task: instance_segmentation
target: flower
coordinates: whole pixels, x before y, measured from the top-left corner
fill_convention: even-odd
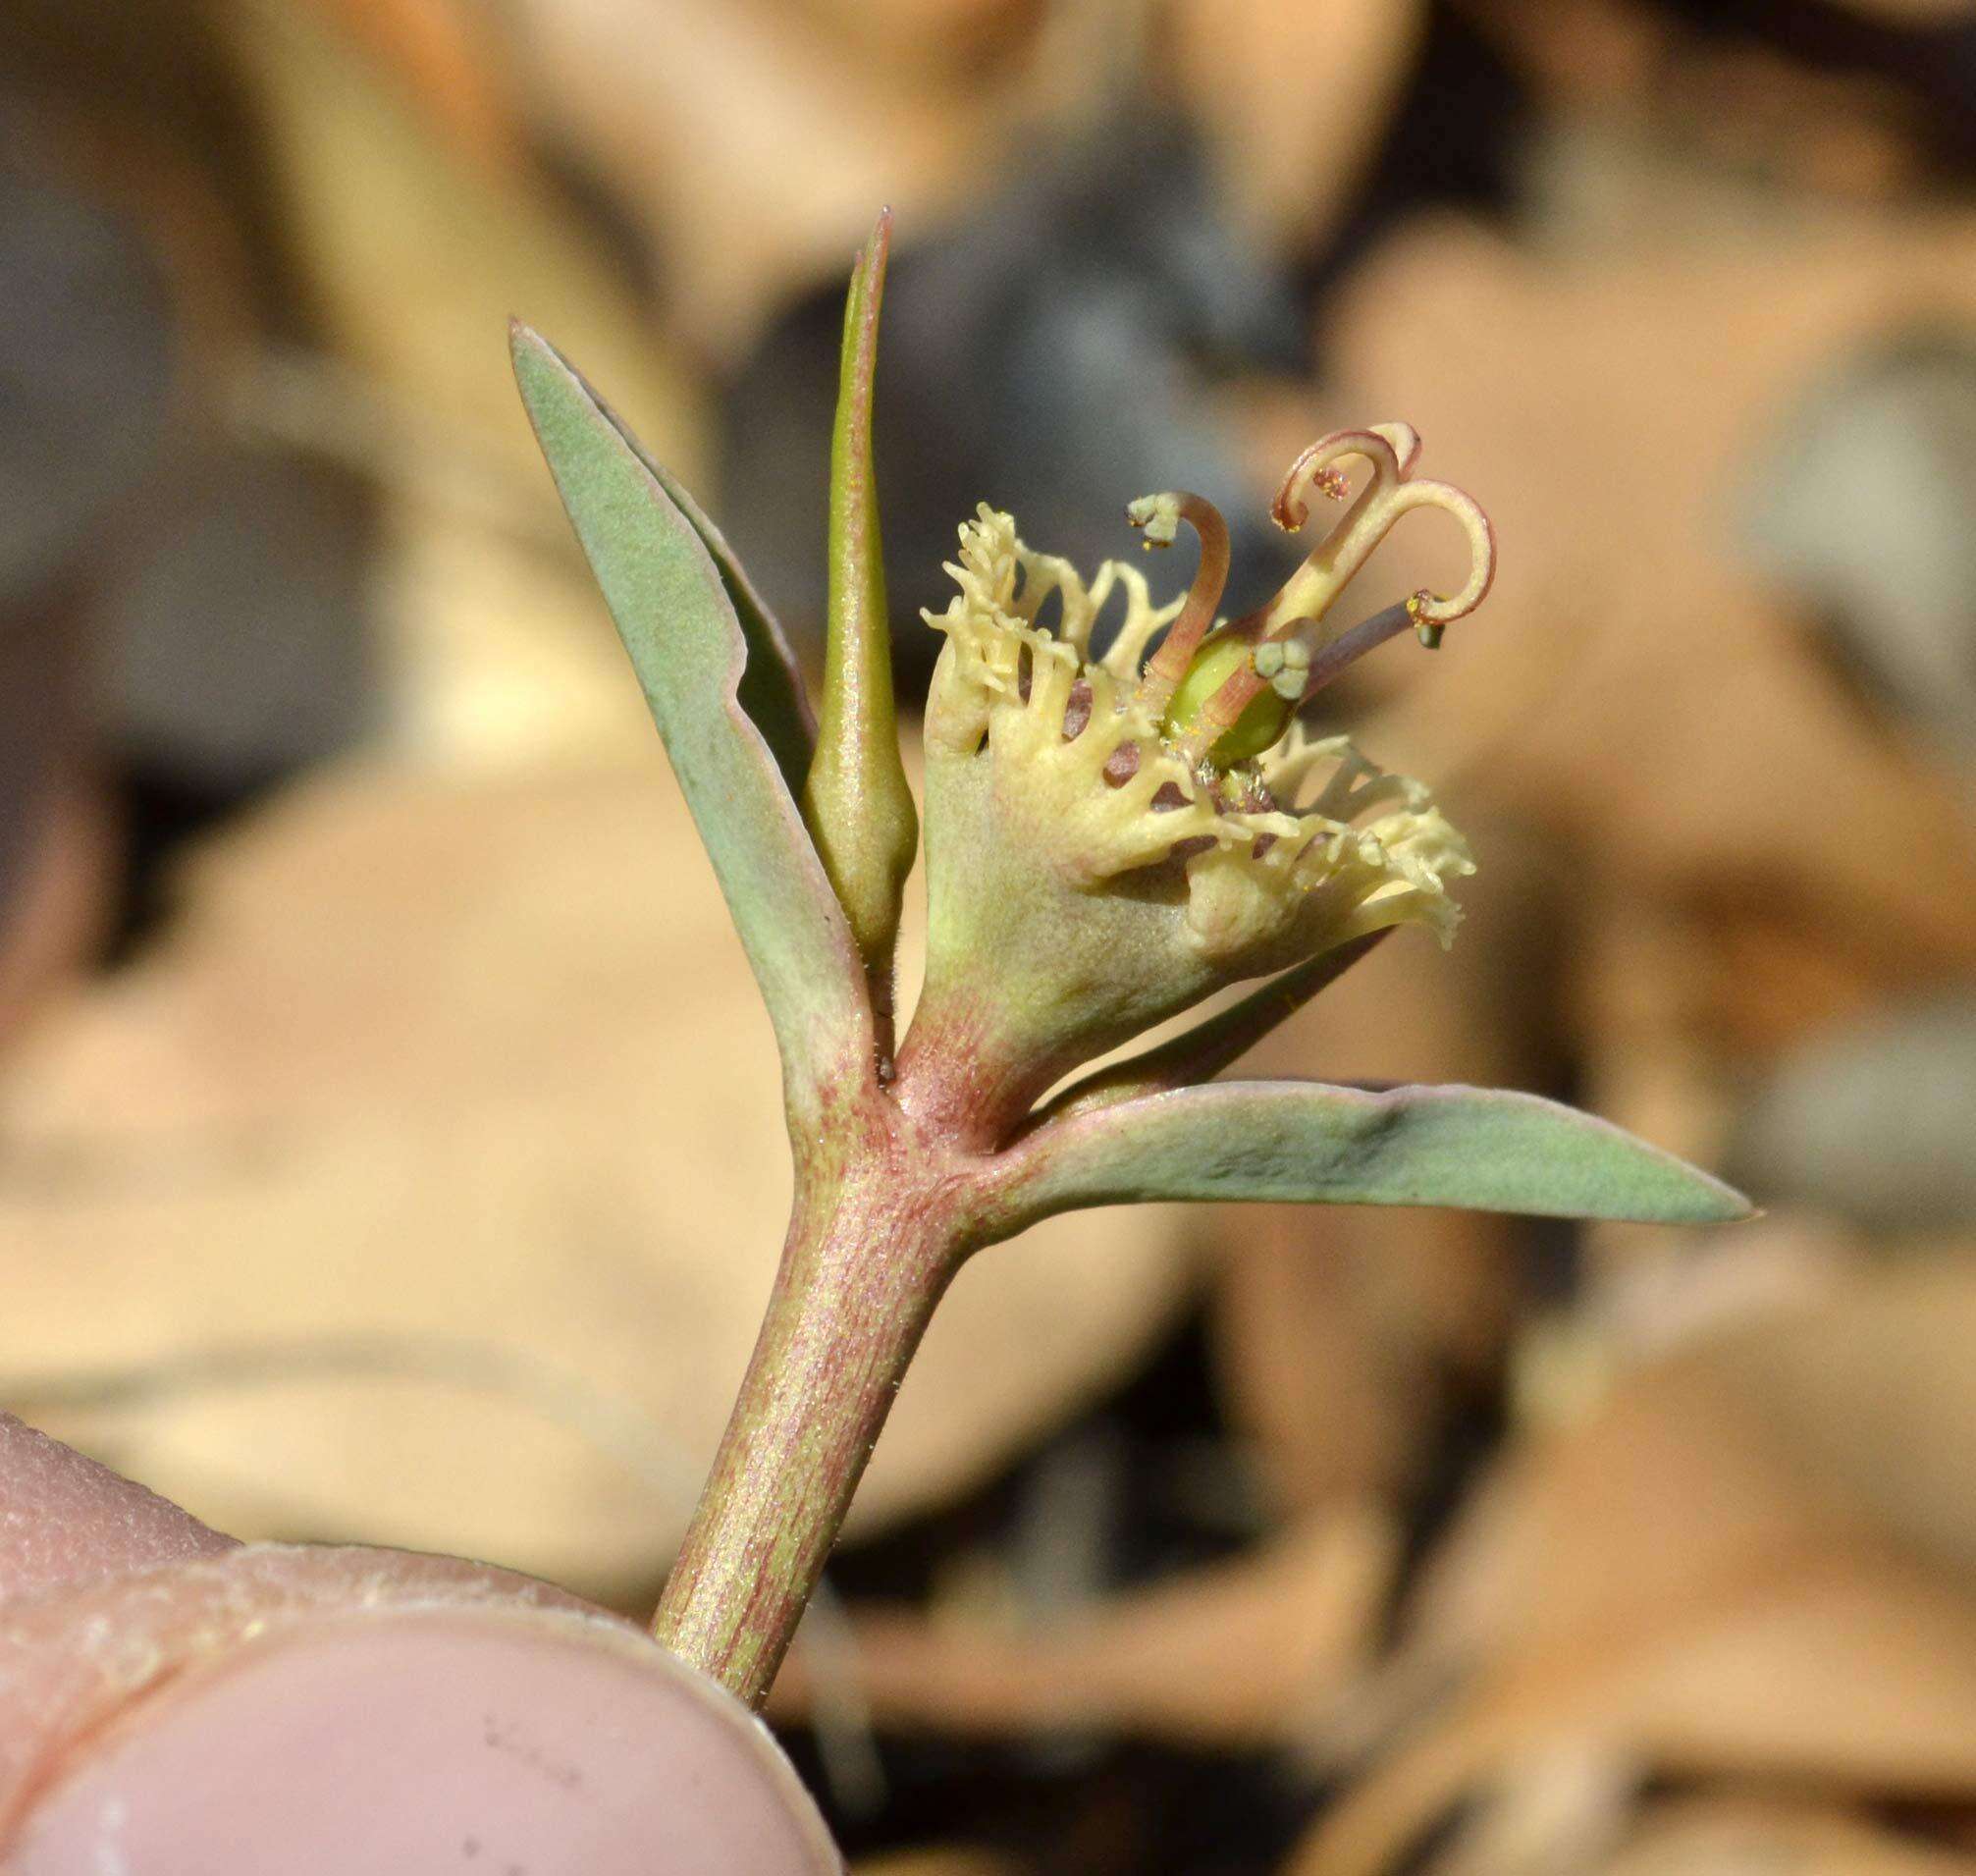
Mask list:
[[[1419,781],[1378,769],[1341,736],[1312,737],[1291,713],[1362,652],[1410,625],[1431,642],[1443,624],[1479,602],[1493,569],[1492,540],[1477,507],[1447,485],[1409,479],[1418,440],[1402,425],[1326,437],[1293,464],[1274,510],[1281,525],[1301,525],[1307,487],[1342,498],[1341,456],[1367,456],[1374,474],[1355,506],[1266,608],[1215,628],[1212,615],[1227,564],[1226,529],[1208,503],[1185,493],[1148,497],[1127,513],[1159,546],[1186,520],[1202,536],[1202,574],[1182,598],[1157,605],[1138,568],[1107,561],[1088,582],[1067,561],[1025,546],[1011,516],[984,506],[961,529],[954,599],[928,622],[945,635],[926,713],[927,831],[932,930],[927,998],[979,999],[990,974],[1002,1006],[977,1017],[1039,1076],[1052,1075],[1234,981],[1277,970],[1392,925],[1423,924],[1446,943],[1460,915],[1447,885],[1474,869],[1467,845]],[[1469,586],[1450,600],[1423,593],[1347,632],[1326,638],[1320,624],[1332,599],[1401,513],[1427,503],[1457,513],[1475,548]],[[1099,617],[1122,597],[1123,616],[1101,655],[1093,649]]]

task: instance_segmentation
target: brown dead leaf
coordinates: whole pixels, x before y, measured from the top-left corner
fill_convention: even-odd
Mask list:
[[[433,484],[463,463],[547,516],[555,500],[514,393],[505,339],[507,318],[518,315],[553,338],[609,396],[649,448],[690,484],[705,484],[701,399],[649,311],[546,180],[525,163],[490,163],[423,110],[396,74],[377,66],[337,7],[296,8],[265,0],[227,0],[217,17],[267,124],[274,189],[318,316],[336,349],[384,406],[382,449],[433,457]]]
[[[461,153],[492,168],[513,165],[520,156],[521,127],[498,78],[494,48],[481,16],[457,0],[315,0],[316,5],[392,76]]]
[[[1285,1714],[1321,1707],[1364,1668],[1398,1556],[1397,1532],[1385,1513],[1363,1506],[1306,1519],[1249,1555],[1107,1601],[1041,1628],[1008,1633],[964,1620],[865,1610],[854,1617],[855,1676],[879,1725],[981,1735],[1086,1729],[1221,1750],[1254,1746],[1279,1739]],[[814,1665],[792,1657],[772,1696],[772,1712],[805,1712],[816,1692]]]
[[[1967,1876],[1976,1866],[1949,1847],[1825,1802],[1738,1792],[1652,1802],[1638,1793],[1637,1771],[1621,1756],[1581,1747],[1522,1766],[1480,1811],[1459,1829],[1451,1846],[1422,1866],[1434,1876]]]
[[[770,0],[669,0],[661,8],[624,0],[526,0],[511,13],[540,107],[609,183],[667,265],[674,304],[692,341],[717,357],[738,358],[772,307],[792,289],[840,274],[880,203],[891,203],[903,225],[924,233],[966,199],[1035,97],[1040,34],[1016,34],[1013,55],[984,61],[951,56],[944,71],[929,69],[922,42],[873,36],[851,51],[828,8],[794,7]],[[1000,28],[988,44],[1009,52]]]
[[[1671,157],[1709,166],[1723,185],[1784,182],[1844,198],[1883,200],[1921,183],[1924,162],[1904,99],[1861,60],[1848,67],[1796,57],[1755,41],[1697,29],[1677,13],[1628,0],[1466,0],[1466,7],[1551,111],[1593,131],[1604,143],[1631,143],[1631,156],[1666,165]]]
[[[1897,1834],[1867,1819],[1834,1810],[1773,1801],[1715,1799],[1656,1806],[1648,1812],[1624,1849],[1601,1868],[1602,1876],[1972,1876],[1976,1862],[1949,1849]]]
[[[1425,7],[1410,0],[1188,0],[1168,11],[1162,34],[1177,85],[1220,159],[1219,170],[1232,206],[1255,231],[1283,250],[1302,253],[1320,237],[1359,186],[1424,33]]]
[[[1457,1618],[1438,1634],[1416,1631],[1402,1671],[1423,1684],[1460,1677],[1461,1690],[1422,1728],[1375,1766],[1317,1830],[1296,1869],[1338,1876],[1381,1870],[1459,1796],[1576,1744],[1616,1752],[1655,1773],[1801,1780],[1864,1797],[1965,1797],[1976,1791],[1976,1529],[1963,1484],[1976,1468],[1976,1392],[1965,1354],[1976,1331],[1976,1272],[1960,1261],[1858,1282],[1829,1303],[1783,1311],[1626,1381],[1588,1425],[1524,1452],[1479,1525],[1441,1562],[1445,1577],[1481,1586],[1439,1604]]]
[[[1486,501],[1506,548],[1495,592],[1475,630],[1432,660],[1388,669],[1403,700],[1362,737],[1381,759],[1431,776],[1468,815],[1490,803],[1568,837],[1578,870],[1664,905],[1694,904],[1715,925],[1787,913],[1801,941],[1882,984],[1938,981],[1976,970],[1976,840],[1951,785],[1868,719],[1799,638],[1786,610],[1732,563],[1734,505],[1776,421],[1805,384],[1902,324],[1976,312],[1976,225],[1949,215],[1897,225],[1821,227],[1741,251],[1671,244],[1663,251],[1546,258],[1448,222],[1399,236],[1355,280],[1339,324],[1338,408],[1404,410],[1427,439],[1428,462]],[[1402,589],[1446,578],[1434,542],[1393,540],[1391,576]],[[1734,999],[1717,1017],[1736,1038]]]

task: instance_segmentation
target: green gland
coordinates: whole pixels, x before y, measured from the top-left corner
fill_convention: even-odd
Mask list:
[[[1200,720],[1208,701],[1252,660],[1255,647],[1225,630],[1209,636],[1197,652],[1169,703],[1161,727],[1171,737],[1180,737]],[[1294,705],[1266,687],[1243,711],[1232,726],[1209,747],[1208,760],[1218,772],[1255,757],[1273,746],[1287,730]]]

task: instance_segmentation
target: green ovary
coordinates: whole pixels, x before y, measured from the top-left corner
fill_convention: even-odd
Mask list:
[[[1196,722],[1207,702],[1229,677],[1237,673],[1253,654],[1253,646],[1224,630],[1207,638],[1198,650],[1170,702],[1161,726],[1169,736],[1179,736]],[[1211,746],[1209,760],[1218,772],[1262,753],[1283,737],[1294,706],[1267,688],[1250,703],[1232,727]]]

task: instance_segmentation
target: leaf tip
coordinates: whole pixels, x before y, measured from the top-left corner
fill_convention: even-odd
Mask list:
[[[519,317],[510,316],[508,323],[509,348],[512,369],[532,421],[538,417],[538,401],[545,374],[558,372],[580,383],[577,375],[554,346]]]
[[[1733,1223],[1745,1223],[1759,1221],[1767,1216],[1767,1210],[1737,1189],[1720,1180],[1714,1180],[1720,1205],[1720,1211],[1706,1222]]]
[[[1632,1145],[1650,1153],[1661,1162],[1664,1172],[1658,1195],[1635,1207],[1630,1206],[1608,1214],[1619,1221],[1705,1226],[1746,1223],[1763,1217],[1763,1209],[1736,1187],[1676,1154],[1635,1141]],[[1599,1212],[1588,1210],[1586,1216],[1598,1216]]]
[[[518,360],[524,351],[548,352],[552,349],[536,331],[518,316],[510,315],[507,322],[508,339],[510,353]]]

